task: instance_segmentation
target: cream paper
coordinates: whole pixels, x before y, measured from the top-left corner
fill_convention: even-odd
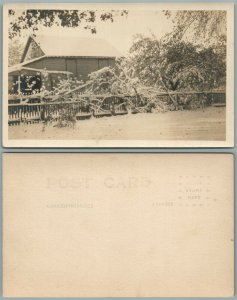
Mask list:
[[[3,154],[3,296],[8,297],[225,297],[233,295],[234,287],[233,198],[233,156],[228,154],[16,154]]]

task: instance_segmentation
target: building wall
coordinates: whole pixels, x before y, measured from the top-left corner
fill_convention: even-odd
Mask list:
[[[45,68],[48,70],[62,71],[66,71],[66,65],[65,58],[48,58],[46,57],[39,60],[26,64],[24,64],[24,66],[32,68],[40,69],[44,69]]]
[[[64,57],[60,58],[54,57],[48,57],[50,58],[45,57],[37,61],[26,64],[25,66],[33,68],[42,69],[46,68],[47,70],[64,71],[68,71],[73,73],[73,77],[77,77],[80,80],[84,80],[88,79],[88,74],[95,71],[107,66],[111,66],[113,67],[115,63],[115,59],[111,58],[86,58],[81,57],[71,58]]]
[[[90,73],[95,71],[99,69],[98,59],[96,58],[77,58],[77,78],[80,79],[85,80]]]

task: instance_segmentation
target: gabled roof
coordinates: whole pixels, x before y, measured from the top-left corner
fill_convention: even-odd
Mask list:
[[[40,35],[36,37],[29,37],[26,46],[22,59],[23,62],[28,48],[32,40],[33,40],[39,45],[45,56],[60,57],[105,57],[109,57],[113,58],[121,56],[121,55],[110,43],[105,40],[96,38],[83,38],[75,36],[73,37],[49,36],[44,36]]]

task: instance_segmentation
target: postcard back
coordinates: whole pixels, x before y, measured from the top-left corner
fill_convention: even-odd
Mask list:
[[[5,297],[192,297],[224,297],[233,295],[234,283],[233,208],[233,156],[229,154],[3,154],[3,292]]]

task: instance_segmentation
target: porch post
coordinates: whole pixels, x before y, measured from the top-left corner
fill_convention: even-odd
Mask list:
[[[18,76],[18,82],[17,80],[18,88],[18,94],[20,94],[21,90],[21,71]]]

